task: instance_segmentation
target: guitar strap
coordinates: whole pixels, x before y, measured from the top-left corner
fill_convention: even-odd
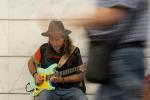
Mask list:
[[[68,60],[74,52],[76,48],[77,47],[73,46],[71,47],[71,51],[70,55],[64,54],[60,59],[58,63],[58,68],[61,68]]]

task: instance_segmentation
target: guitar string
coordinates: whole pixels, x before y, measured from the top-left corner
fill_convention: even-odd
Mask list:
[[[74,68],[64,70],[64,71],[59,72],[60,76],[61,76],[71,73],[75,71],[78,71],[79,70],[79,66]]]

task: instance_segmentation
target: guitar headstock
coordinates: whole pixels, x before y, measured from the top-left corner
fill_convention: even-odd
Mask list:
[[[79,70],[83,72],[87,71],[86,70],[87,65],[85,64],[83,64],[79,66]]]

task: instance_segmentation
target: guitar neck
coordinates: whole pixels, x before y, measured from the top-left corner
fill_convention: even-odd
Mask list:
[[[54,75],[63,76],[74,73],[75,72],[79,71],[79,70],[84,71],[85,69],[84,66],[85,68],[85,64],[82,64],[82,65],[75,67],[64,70],[59,72],[52,75],[48,75],[47,78],[48,79],[52,76]],[[84,69],[84,70],[83,70],[83,69]]]
[[[68,69],[58,72],[58,75],[63,76],[73,73],[79,71],[80,67],[79,65],[78,67],[76,67]]]

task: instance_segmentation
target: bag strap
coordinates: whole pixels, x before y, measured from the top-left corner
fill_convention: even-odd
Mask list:
[[[61,68],[68,60],[74,52],[76,48],[77,47],[73,46],[71,47],[71,51],[70,55],[64,54],[60,59],[58,63],[58,68]]]

